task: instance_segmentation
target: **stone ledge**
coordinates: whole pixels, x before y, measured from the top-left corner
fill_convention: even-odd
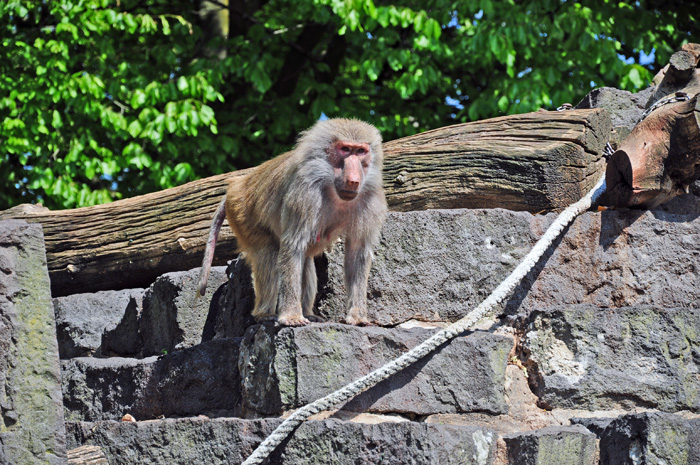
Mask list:
[[[240,338],[209,341],[197,346],[160,357],[151,357],[143,359],[111,358],[78,358],[62,361],[64,404],[66,419],[88,421],[121,419],[128,412],[140,421],[164,416],[190,416],[200,414],[212,416],[234,415],[238,413],[240,406],[240,380],[237,366]]]
[[[488,429],[464,426],[436,425],[413,422],[387,422],[372,424],[329,419],[304,422],[271,456],[267,463],[283,465],[349,464],[358,465],[390,464],[401,465],[410,464],[421,465],[474,463],[481,465],[495,465],[497,434]],[[69,448],[87,444],[101,446],[111,465],[146,463],[188,464],[195,463],[241,463],[282,420],[276,419],[247,420],[236,418],[216,418],[199,417],[141,422],[67,422]]]
[[[595,435],[582,426],[553,426],[534,431],[525,432],[507,435],[503,437],[506,444],[509,463],[521,465],[597,465],[598,449]]]
[[[623,210],[586,213],[576,219],[555,249],[551,250],[515,291],[505,307],[508,314],[527,313],[532,310],[587,303],[603,308],[647,305],[662,308],[700,308],[700,278],[698,260],[700,256],[700,197],[686,194],[652,211]],[[457,210],[390,213],[375,255],[368,285],[370,319],[383,326],[393,326],[412,319],[424,321],[455,321],[477,306],[517,265],[555,218],[554,214],[536,215],[499,209],[483,210]],[[340,244],[325,255],[317,267],[320,275],[319,312],[333,321],[341,321],[344,316],[343,251]]]
[[[306,327],[277,329],[261,325],[249,328],[242,342],[239,368],[242,379],[243,410],[247,416],[278,415],[284,411],[299,407],[328,394],[394,359],[431,336],[436,331],[421,328],[403,329],[399,328],[357,327],[339,324],[314,324]],[[506,412],[504,389],[507,356],[514,342],[510,337],[480,332],[465,337],[458,337],[437,351],[363,393],[341,407],[347,411],[386,413],[395,412],[418,415],[480,411],[497,414]]]
[[[136,323],[141,313],[144,289],[131,289],[118,291],[103,291],[94,293],[76,294],[52,299],[55,314],[60,357],[66,359],[77,357],[114,355],[123,356],[133,356],[142,352],[140,337]],[[113,343],[105,345],[106,339],[111,340],[126,325],[128,320],[133,320],[130,331]],[[111,338],[106,336],[112,334]]]
[[[614,409],[655,408],[663,411],[674,412],[685,410],[700,412],[700,392],[698,388],[700,369],[700,309],[661,309],[645,306],[606,309],[588,305],[579,305],[534,312],[520,323],[520,327],[525,333],[522,343],[526,363],[531,374],[530,383],[541,407],[597,410]]]
[[[611,420],[605,418],[601,423],[591,419],[574,420],[579,422],[594,431],[599,431],[600,443],[600,465],[669,464],[700,464],[700,418],[685,418],[681,415],[658,412],[643,412],[645,413],[623,415]]]

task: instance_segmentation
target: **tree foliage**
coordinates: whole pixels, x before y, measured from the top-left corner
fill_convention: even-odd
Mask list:
[[[634,91],[646,86],[655,72],[682,44],[699,35],[698,14],[693,1],[600,1],[532,0],[404,1],[399,4],[372,0],[274,0],[250,2],[155,0],[55,0],[48,2],[9,0],[0,5],[0,183],[0,209],[37,200],[52,208],[69,208],[95,204],[166,188],[202,177],[251,166],[291,147],[298,132],[323,115],[357,117],[376,124],[388,140],[445,125],[577,102],[594,87],[607,85]]]

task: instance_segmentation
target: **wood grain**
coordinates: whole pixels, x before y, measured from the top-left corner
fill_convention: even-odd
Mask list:
[[[595,183],[602,174],[604,162],[600,154],[608,139],[612,127],[608,113],[599,109],[559,112],[539,112],[498,118],[437,129],[385,144],[384,183],[390,208],[396,212],[434,208],[503,208],[536,212],[562,209],[582,197]]]

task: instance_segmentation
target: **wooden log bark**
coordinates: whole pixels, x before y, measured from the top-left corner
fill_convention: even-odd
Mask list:
[[[101,205],[70,210],[51,211],[39,208],[16,207],[0,213],[0,219],[17,218],[43,225],[52,292],[53,297],[82,292],[93,292],[101,290],[146,287],[164,272],[192,269],[201,263],[203,247],[214,210],[224,194],[231,173],[202,179],[170,189]],[[221,233],[214,264],[222,265],[235,254],[235,238],[226,226]]]
[[[432,130],[385,144],[384,184],[390,209],[396,211],[404,211],[440,208],[504,208],[519,211],[541,212],[562,209],[581,198],[595,183],[603,173],[604,163],[601,153],[611,133],[612,125],[609,115],[601,109],[555,112],[540,112],[502,117]]]
[[[700,178],[700,103],[697,96],[700,91],[700,70],[697,66],[700,60],[700,44],[687,44],[672,56],[668,65],[660,75],[661,79],[647,105],[652,110],[647,117],[638,123],[612,156],[606,170],[607,191],[601,200],[604,205],[643,208],[652,208],[678,195],[688,192],[690,185]],[[685,101],[663,100],[674,97],[690,99]]]
[[[489,208],[498,207],[535,212],[561,209],[587,192],[604,170],[604,161],[600,155],[611,130],[610,117],[600,108],[561,112],[541,112],[499,118],[438,129],[385,144],[384,182],[390,209],[401,211],[430,208]],[[200,265],[210,220],[231,176],[239,176],[248,170],[203,179],[170,189],[98,206],[62,211],[51,211],[34,206],[20,206],[0,213],[0,218],[19,218],[43,224],[53,296],[59,296],[73,293],[147,286],[165,272],[190,269]],[[222,264],[235,256],[235,239],[228,228],[224,226],[217,246],[215,264]]]

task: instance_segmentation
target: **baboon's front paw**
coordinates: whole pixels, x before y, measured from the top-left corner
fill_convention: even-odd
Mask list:
[[[304,326],[310,324],[310,320],[300,315],[280,315],[277,320],[280,325],[285,326]]]

